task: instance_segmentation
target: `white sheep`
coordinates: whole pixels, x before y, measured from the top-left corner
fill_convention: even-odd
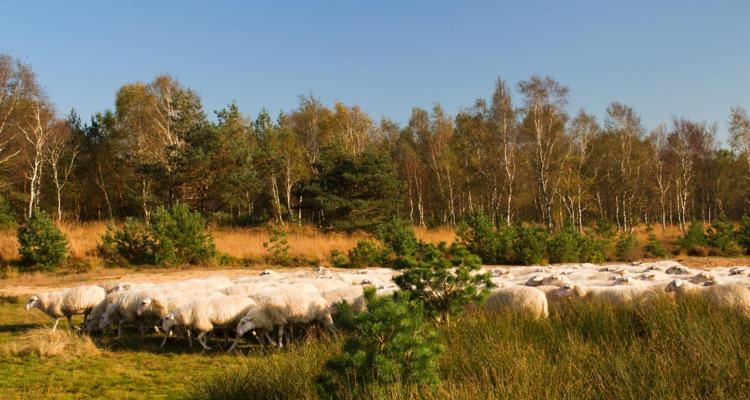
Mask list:
[[[212,350],[207,344],[207,334],[218,327],[234,326],[256,303],[253,299],[243,296],[224,296],[208,299],[197,300],[176,309],[165,318],[162,325],[163,330],[168,333],[177,325],[194,330],[198,332],[197,338],[204,350]]]
[[[493,289],[485,304],[486,309],[492,311],[497,311],[510,309],[524,312],[535,318],[547,318],[549,314],[547,297],[544,292],[534,287],[522,286],[510,286]]]
[[[240,319],[236,329],[237,337],[230,350],[234,348],[238,341],[245,333],[257,329],[263,329],[271,342],[268,333],[278,326],[278,346],[283,346],[284,325],[289,324],[306,324],[314,322],[322,323],[330,331],[335,331],[330,310],[326,301],[320,294],[307,293],[295,291],[288,291],[284,294],[268,297],[254,307],[250,308],[245,316]]]
[[[706,297],[709,301],[718,306],[732,308],[740,308],[746,315],[750,316],[750,289],[746,286],[738,284],[711,285],[705,286],[695,285],[681,279],[677,279],[672,281],[665,287],[665,291],[677,294],[678,296],[687,293],[692,293],[699,294]]]
[[[548,276],[536,275],[528,280],[525,284],[527,286],[560,286],[570,282],[570,280],[567,276],[558,274],[553,274]]]
[[[29,311],[33,308],[37,308],[56,320],[51,331],[55,331],[60,319],[63,317],[67,318],[68,328],[72,328],[72,315],[84,314],[84,320],[93,308],[105,298],[106,292],[102,287],[94,285],[87,285],[56,291],[46,292],[32,295],[25,305],[25,310]]]
[[[690,283],[698,284],[715,281],[715,276],[707,272],[701,272],[699,273],[694,275],[689,278]]]
[[[658,290],[653,286],[630,286],[626,285],[620,286],[589,286],[571,283],[561,286],[555,295],[559,298],[575,297],[598,300],[616,305],[639,304],[643,302],[654,298],[658,296]]]

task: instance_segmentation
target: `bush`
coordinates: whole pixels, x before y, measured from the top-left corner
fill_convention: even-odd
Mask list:
[[[581,257],[581,245],[583,241],[583,236],[572,223],[566,223],[562,229],[550,240],[548,247],[549,261],[555,263],[578,262]]]
[[[737,231],[736,236],[737,241],[742,248],[746,254],[750,254],[750,217],[746,216],[743,216]]]
[[[378,239],[391,251],[397,256],[405,257],[415,253],[418,247],[418,241],[412,225],[409,221],[394,219],[379,225],[376,231]]]
[[[359,240],[356,246],[348,252],[348,267],[353,268],[362,268],[374,266],[382,266],[389,262],[390,256],[389,251],[383,248],[375,242],[368,240]]]
[[[515,257],[513,247],[516,237],[515,227],[504,225],[496,229],[491,220],[481,213],[473,213],[457,227],[457,240],[471,252],[479,256],[484,263],[493,264],[509,264],[515,262]]]
[[[420,305],[410,302],[408,292],[400,292],[393,296],[377,297],[373,288],[366,288],[365,293],[367,312],[354,314],[346,305],[341,305],[338,317],[338,325],[349,333],[344,342],[342,355],[334,357],[325,363],[324,372],[317,377],[319,393],[325,398],[360,397],[367,393],[368,386],[383,384],[431,384],[439,381],[437,358],[441,351],[436,332],[424,320]]]
[[[649,231],[646,244],[644,245],[643,249],[645,256],[649,257],[658,258],[663,258],[667,256],[667,252],[664,247],[662,243],[657,239],[656,235],[652,232],[650,226],[647,231]]]
[[[10,230],[16,227],[17,220],[14,212],[12,206],[5,196],[0,196],[0,230]]]
[[[449,317],[458,313],[469,303],[482,301],[488,293],[488,288],[494,287],[487,272],[482,274],[477,273],[481,267],[481,261],[478,256],[472,254],[464,247],[458,244],[454,244],[449,247],[443,242],[437,246],[430,244],[420,243],[418,251],[414,255],[402,258],[400,263],[403,267],[403,273],[394,279],[400,288],[410,294],[411,299],[422,302],[427,316],[438,322],[448,321]]]
[[[704,256],[709,252],[707,251],[708,241],[705,234],[703,224],[697,221],[693,221],[683,236],[677,241],[678,245],[688,254],[691,255]]]
[[[743,252],[742,246],[737,241],[733,224],[725,219],[719,219],[714,222],[710,228],[707,236],[708,242],[711,247],[711,252],[720,256],[736,256],[742,254]]]
[[[268,249],[271,254],[269,261],[274,264],[285,266],[291,265],[292,259],[289,254],[289,246],[286,233],[284,230],[274,227],[268,241],[263,243],[264,248]]]
[[[638,245],[638,242],[634,234],[629,232],[621,233],[615,246],[615,252],[616,256],[619,261],[634,261],[640,257]]]
[[[45,212],[41,211],[35,211],[25,224],[18,228],[17,236],[20,247],[19,252],[21,256],[21,264],[23,269],[29,271],[50,271],[55,269],[65,262],[68,256],[67,239]]]
[[[156,265],[185,263],[190,264],[199,264],[207,262],[214,258],[217,253],[211,236],[206,230],[206,224],[199,212],[191,212],[187,206],[182,204],[177,204],[170,210],[160,207],[156,210],[148,224],[132,219],[127,219],[122,229],[117,230],[111,225],[102,237],[102,243],[98,248],[100,254],[106,261],[119,263],[124,262],[135,265],[151,264]]]
[[[539,225],[530,225],[516,228],[517,236],[514,246],[515,262],[523,265],[544,264],[547,258],[547,249],[548,233],[546,227]]]
[[[342,254],[339,250],[333,249],[330,254],[330,260],[331,266],[338,268],[349,268],[349,263],[347,259],[346,255]]]

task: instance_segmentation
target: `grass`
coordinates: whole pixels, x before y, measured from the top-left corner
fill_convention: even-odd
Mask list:
[[[738,311],[716,309],[701,299],[689,298],[674,304],[665,298],[641,309],[621,308],[578,301],[554,304],[550,320],[536,321],[519,315],[472,313],[448,327],[441,327],[441,336],[445,350],[439,361],[442,383],[431,387],[375,387],[366,389],[367,397],[396,399],[557,398],[742,398],[750,388],[750,321]],[[294,349],[283,361],[247,359],[244,366],[223,369],[196,385],[193,394],[194,399],[285,398],[316,398],[311,380],[329,355],[325,350],[332,345],[324,339],[302,349]],[[344,390],[342,398],[356,398],[351,392]],[[282,384],[286,376],[292,387]],[[300,381],[299,373],[311,378]]]
[[[621,308],[579,301],[552,303],[550,319],[540,321],[513,314],[489,314],[478,311],[469,312],[451,325],[439,328],[444,351],[439,360],[442,382],[434,387],[374,387],[366,389],[371,398],[415,399],[542,398],[742,398],[750,389],[750,322],[740,311],[717,309],[699,298],[688,298],[675,303],[665,298],[641,308]],[[276,398],[312,399],[316,397],[313,381],[327,359],[340,348],[340,339],[332,336],[313,334],[282,350],[265,348],[245,343],[241,349],[244,355],[226,355],[220,349],[201,356],[199,349],[188,349],[184,341],[171,341],[164,350],[157,348],[161,338],[153,335],[141,338],[133,330],[122,339],[103,336],[92,338],[95,348],[66,346],[60,351],[41,356],[35,351],[0,351],[0,398],[143,398],[172,399],[190,397],[197,399]],[[45,337],[52,321],[37,311],[23,312],[23,302],[10,296],[0,299],[0,348],[23,348],[30,338]],[[84,343],[88,340],[72,335],[70,341]]]
[[[338,250],[344,253],[356,246],[357,241],[367,237],[363,234],[325,233],[308,226],[302,227],[291,225],[287,227],[287,238],[290,247],[289,252],[291,257],[309,260],[317,260],[327,263],[331,250]],[[258,228],[212,228],[211,231],[218,250],[236,259],[259,262],[268,256],[268,251],[263,247],[263,243],[268,241],[271,233],[270,229]],[[94,222],[90,223],[64,223],[59,226],[68,239],[70,255],[73,260],[88,262],[96,266],[102,262],[96,255],[96,247],[101,241],[101,236],[106,230],[107,224],[103,222]],[[18,245],[15,231],[0,231],[0,260],[10,262],[19,260]],[[440,241],[453,242],[455,235],[451,228],[439,228],[430,230],[417,227],[416,232],[419,238],[426,241],[436,243]]]

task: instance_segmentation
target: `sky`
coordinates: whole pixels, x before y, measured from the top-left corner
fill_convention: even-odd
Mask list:
[[[649,130],[678,116],[718,124],[719,138],[725,140],[730,106],[739,105],[750,109],[750,1],[744,0],[524,1],[269,1],[265,2],[235,1],[14,1],[0,0],[0,53],[8,53],[31,66],[62,116],[74,107],[86,120],[92,113],[113,107],[115,91],[124,83],[151,80],[158,74],[169,73],[199,93],[209,114],[235,100],[243,113],[254,117],[263,106],[273,114],[294,109],[300,95],[311,93],[330,106],[335,101],[359,105],[375,119],[385,116],[405,125],[413,107],[431,108],[436,101],[451,115],[472,105],[478,97],[489,97],[498,76],[514,86],[534,74],[551,76],[570,88],[568,110],[571,114],[582,108],[602,118],[609,102],[618,101],[634,107]]]

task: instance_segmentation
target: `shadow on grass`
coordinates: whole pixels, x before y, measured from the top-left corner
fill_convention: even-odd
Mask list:
[[[38,328],[43,325],[36,323],[24,323],[22,324],[6,324],[0,325],[0,333],[11,333],[18,334],[23,333],[32,329]]]

